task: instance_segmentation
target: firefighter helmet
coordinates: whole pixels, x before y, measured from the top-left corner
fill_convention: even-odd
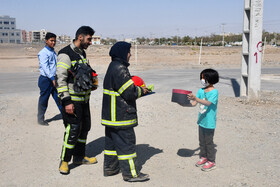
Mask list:
[[[142,78],[141,78],[137,76],[133,76],[131,77],[133,81],[135,86],[144,87],[145,87],[145,83]]]

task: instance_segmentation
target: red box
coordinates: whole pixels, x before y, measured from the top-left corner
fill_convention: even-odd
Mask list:
[[[175,102],[182,106],[192,106],[189,99],[188,100],[187,94],[193,93],[191,92],[193,91],[189,91],[180,89],[173,89],[172,92],[172,97],[171,101],[174,102]]]

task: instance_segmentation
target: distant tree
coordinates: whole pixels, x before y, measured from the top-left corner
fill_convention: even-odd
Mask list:
[[[182,39],[182,43],[185,44],[187,44],[191,42],[191,37],[187,36],[184,36]]]
[[[156,38],[154,39],[155,45],[161,45],[159,44],[163,42],[159,40],[161,39],[160,38]]]
[[[275,42],[275,39],[277,39],[277,34],[275,33],[271,33],[264,31],[263,30],[262,40],[264,41],[266,37],[266,42],[268,43]]]
[[[152,39],[143,37],[135,39],[141,44],[145,44],[160,45],[164,44],[166,45],[170,45],[173,43],[177,43],[177,45],[200,45],[201,39],[202,37],[203,39],[203,45],[209,45],[220,46],[222,45],[223,35],[212,34],[209,36],[194,37],[186,36],[180,37],[174,36],[166,38],[165,37],[157,38]],[[266,36],[266,39],[267,43],[273,43],[277,44],[278,43],[276,42],[280,40],[280,33],[271,33],[264,31],[263,32],[263,41]],[[224,37],[225,43],[239,42],[242,41],[242,34],[233,34]]]
[[[221,35],[211,35],[211,38],[213,42],[218,42],[222,41],[222,37],[223,38]]]
[[[146,39],[143,37],[141,38],[136,38],[137,42],[139,42],[141,44],[145,44]]]
[[[177,43],[177,36],[172,36],[171,41],[173,43]]]
[[[235,35],[225,36],[225,42],[228,43],[240,41],[242,41],[242,34],[239,34]]]
[[[163,38],[160,38],[160,43],[163,44],[167,44],[167,40],[164,36]]]

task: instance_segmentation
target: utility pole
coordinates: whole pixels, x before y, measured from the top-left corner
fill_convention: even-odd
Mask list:
[[[224,48],[224,34],[225,36],[224,29],[224,25],[227,25],[224,23],[220,24],[222,25],[222,32],[223,36],[222,34],[223,38],[222,41],[222,45]]]
[[[151,32],[150,35],[150,42],[151,44],[153,40],[154,42],[154,33]]]
[[[199,59],[199,66],[201,64],[201,60],[202,46],[203,38],[201,38],[200,48]]]
[[[194,47],[196,44],[197,33],[197,29],[195,27],[195,39],[194,44],[195,42]]]
[[[177,29],[177,47],[178,45],[178,41],[179,33],[179,29],[177,27],[176,31]]]
[[[137,60],[138,62],[138,58],[137,54],[138,56],[137,47],[137,42],[136,40],[135,47],[135,58],[136,65],[137,67],[138,63]]]
[[[263,49],[262,54],[262,62],[264,62],[265,51],[266,43],[266,36],[264,39]]]
[[[248,100],[258,100],[260,96],[261,76],[262,48],[262,39],[263,17],[263,0],[244,0],[244,23],[243,27],[242,62],[241,74],[240,91],[240,96],[247,96]]]

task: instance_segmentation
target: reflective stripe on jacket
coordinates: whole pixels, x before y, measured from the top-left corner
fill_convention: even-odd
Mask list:
[[[83,50],[79,49],[72,43],[59,51],[58,55],[57,64],[56,79],[57,77],[57,85],[58,95],[62,101],[62,102],[64,106],[70,104],[72,100],[73,101],[84,102],[88,102],[90,97],[91,91],[92,90],[88,90],[83,92],[75,92],[73,86],[74,88],[74,78],[72,74],[71,73],[71,68],[75,66],[76,63],[88,63],[87,61],[85,52]]]
[[[106,74],[104,78],[103,87],[102,117],[102,122],[101,120],[102,125],[109,126],[115,128],[124,128],[136,126],[138,124],[137,120],[136,99],[142,96],[143,92],[142,88],[135,86],[131,78],[130,74],[126,65],[120,60],[116,61],[116,60],[111,62],[109,66]]]

